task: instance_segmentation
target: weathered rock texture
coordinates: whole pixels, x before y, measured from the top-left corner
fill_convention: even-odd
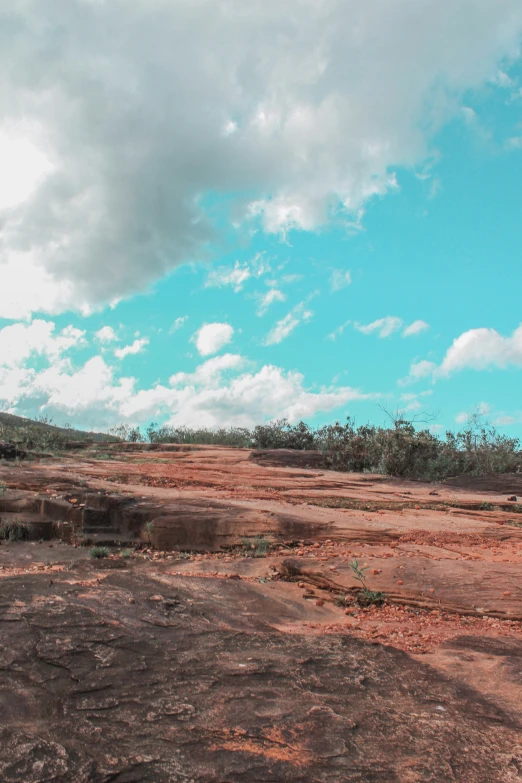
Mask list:
[[[522,495],[521,477],[504,477],[493,483],[455,482],[436,486],[292,466],[287,455],[257,455],[228,449],[182,448],[134,450],[118,445],[108,461],[88,452],[65,460],[0,467],[0,480],[9,487],[0,497],[0,517],[25,521],[38,541],[0,545],[0,780],[9,783],[294,783],[515,783],[522,780],[522,506],[506,498]],[[366,564],[368,585],[387,594],[383,607],[360,608],[351,563]],[[90,561],[88,548],[62,541],[142,545],[129,559],[116,549],[107,560]],[[265,535],[272,543],[267,557],[252,557],[244,538]]]

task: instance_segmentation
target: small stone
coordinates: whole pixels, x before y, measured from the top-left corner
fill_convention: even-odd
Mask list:
[[[403,581],[402,580],[398,580],[397,583],[397,585],[403,585]]]
[[[315,603],[315,605],[320,607],[325,605],[323,604],[325,603],[323,599],[318,599]]]

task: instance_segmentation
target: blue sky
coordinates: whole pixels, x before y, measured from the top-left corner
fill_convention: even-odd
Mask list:
[[[283,10],[274,2],[252,3],[250,14],[227,15],[227,3],[202,1],[191,9],[177,0],[149,0],[146,22],[140,0],[122,24],[123,4],[72,0],[65,20],[61,1],[52,0],[44,21],[37,2],[16,3],[8,16],[0,13],[1,59],[9,63],[0,102],[0,219],[0,408],[26,416],[49,415],[58,423],[105,429],[119,422],[248,426],[281,416],[316,424],[351,415],[359,422],[383,422],[381,406],[430,420],[435,431],[458,428],[476,408],[508,434],[522,436],[521,220],[522,208],[522,10],[516,2],[413,3],[372,0],[362,8],[332,0],[320,7],[305,0],[291,0]]]

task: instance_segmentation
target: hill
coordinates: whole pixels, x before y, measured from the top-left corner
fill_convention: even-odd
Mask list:
[[[94,442],[115,442],[120,440],[112,435],[96,432],[88,432],[67,427],[59,427],[44,421],[37,421],[0,411],[0,440],[15,444],[22,448],[42,448],[47,449],[59,446],[71,441]]]

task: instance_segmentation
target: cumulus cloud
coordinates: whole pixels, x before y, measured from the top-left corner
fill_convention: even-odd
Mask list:
[[[149,338],[141,338],[136,340],[131,344],[123,347],[114,351],[114,354],[118,359],[122,359],[129,355],[134,355],[142,352],[149,343]]]
[[[59,343],[60,349],[52,349],[45,355],[47,366],[37,370],[30,363],[32,351],[25,351],[26,363],[13,364],[5,355],[0,356],[0,408],[31,417],[43,413],[82,427],[104,429],[122,421],[138,424],[160,419],[176,425],[201,426],[249,426],[275,418],[286,417],[292,422],[376,396],[345,386],[336,386],[308,389],[301,374],[270,365],[256,369],[248,360],[237,354],[229,353],[204,361],[191,372],[175,372],[166,384],[157,384],[140,390],[134,377],[118,377],[116,369],[101,356],[95,355],[76,368],[63,357],[75,347],[73,343]],[[56,339],[73,334],[70,328],[57,335]],[[31,345],[42,345],[42,340],[28,338]],[[50,328],[45,339],[50,341],[53,332]]]
[[[205,356],[213,354],[217,352],[223,347],[231,342],[234,334],[234,330],[232,326],[226,323],[220,323],[217,322],[203,325],[195,334],[192,338],[201,356]]]
[[[504,369],[511,367],[522,367],[522,324],[509,336],[505,337],[492,328],[479,328],[468,330],[455,339],[445,355],[440,365],[430,361],[424,360],[412,363],[408,376],[398,382],[403,385],[414,382],[423,378],[431,377],[435,380],[449,376],[453,373],[467,369],[484,370],[493,368]]]
[[[288,314],[277,322],[270,331],[264,342],[266,346],[278,344],[288,337],[294,330],[298,326],[303,322],[310,320],[313,316],[313,312],[306,309],[306,303],[302,302],[291,310]]]
[[[336,269],[332,271],[330,278],[330,287],[332,292],[336,292],[341,290],[352,284],[352,280],[350,271],[340,269]]]
[[[522,367],[522,323],[511,336],[505,337],[495,330],[490,328],[480,328],[468,330],[455,339],[445,355],[439,370],[439,375],[445,375],[468,368],[481,370],[493,367],[504,369],[510,366]]]
[[[99,342],[106,344],[112,342],[117,341],[118,337],[115,331],[112,327],[108,326],[104,326],[94,334]]]
[[[403,337],[407,337],[415,335],[429,329],[429,325],[426,321],[420,320],[416,320],[406,327],[402,333]]]
[[[399,317],[387,316],[376,320],[366,325],[362,325],[357,323],[354,325],[357,330],[365,334],[377,333],[379,338],[386,338],[402,328],[403,322]]]
[[[121,417],[136,423],[146,422],[153,418],[167,415],[170,423],[174,425],[201,426],[251,426],[270,419],[284,417],[293,422],[312,416],[321,411],[328,411],[369,396],[349,387],[328,388],[312,391],[305,389],[303,376],[296,372],[286,372],[280,368],[268,364],[256,372],[243,372],[223,380],[222,373],[242,366],[241,356],[228,355],[205,362],[192,374],[179,373],[171,378],[169,386],[159,385],[153,388],[137,392],[119,407]]]
[[[55,323],[37,319],[28,324],[22,323],[13,324],[0,329],[0,366],[13,367],[23,365],[33,354],[56,360],[64,353],[74,347],[79,347],[86,344],[84,337],[85,332],[72,326],[68,326],[55,335]]]
[[[459,96],[495,77],[503,57],[517,56],[522,19],[520,0],[443,0],[418,4],[418,0],[368,0],[363,3],[304,0],[199,0],[193,3],[150,0],[91,2],[84,0],[14,0],[1,15],[4,29],[0,49],[0,105],[1,157],[10,161],[10,179],[1,181],[0,316],[18,318],[36,310],[55,313],[68,309],[90,310],[140,290],[181,262],[209,257],[227,213],[236,227],[253,218],[268,232],[317,229],[334,213],[357,227],[366,201],[397,186],[393,167],[420,165],[428,157],[431,136],[460,109]]]

